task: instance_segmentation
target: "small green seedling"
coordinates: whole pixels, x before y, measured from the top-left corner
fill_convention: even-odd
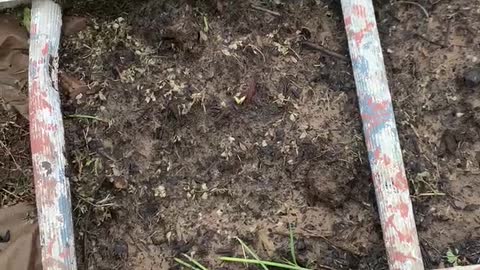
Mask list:
[[[208,20],[206,16],[203,16],[203,21],[204,25],[203,30],[205,33],[208,33],[209,29],[209,25]]]
[[[89,120],[93,120],[102,122],[109,123],[109,121],[102,118],[101,118],[94,116],[89,115],[75,114],[71,114],[73,115],[68,115],[65,117],[70,118],[85,119]]]
[[[30,32],[31,16],[31,12],[30,8],[26,7],[23,10],[22,22],[23,26],[27,29],[28,32]]]
[[[448,263],[452,264],[454,266],[458,266],[459,262],[459,255],[457,255],[455,254],[459,252],[456,250],[455,249],[455,253],[449,248],[446,254],[445,258],[446,258]]]

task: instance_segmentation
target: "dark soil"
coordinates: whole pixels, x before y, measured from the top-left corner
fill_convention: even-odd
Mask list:
[[[68,7],[65,14],[86,16],[91,20],[88,29],[64,40],[61,59],[63,71],[89,84],[92,91],[64,101],[64,114],[95,116],[98,120],[77,117],[64,119],[74,202],[74,211],[80,269],[180,269],[172,259],[186,253],[213,269],[240,269],[244,266],[219,264],[218,256],[244,256],[234,237],[241,238],[263,258],[278,261],[288,258],[289,224],[294,224],[298,262],[313,269],[387,269],[385,253],[362,133],[351,66],[348,61],[322,53],[302,44],[307,41],[348,57],[348,50],[338,1],[258,1],[253,4],[278,12],[280,16],[253,9],[247,1],[151,1],[119,1],[111,6],[100,0],[99,7],[88,1]],[[445,257],[449,250],[458,256],[458,264],[480,263],[480,183],[477,178],[480,173],[480,88],[472,72],[480,63],[480,8],[474,0],[430,1],[419,1],[428,12],[429,18],[416,5],[377,3],[377,15],[398,125],[425,263],[429,269],[450,266]],[[0,157],[0,173],[7,176],[0,184],[3,206],[19,200],[31,200],[27,124],[5,111],[1,113],[0,137],[5,155]]]

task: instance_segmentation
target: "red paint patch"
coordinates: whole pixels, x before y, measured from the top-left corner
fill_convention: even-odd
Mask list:
[[[352,11],[353,9],[353,14],[361,18],[366,18],[366,10],[364,6],[360,5],[353,5]]]
[[[383,159],[385,166],[389,166],[391,164],[391,160],[389,156],[385,154],[383,155]]]
[[[394,227],[394,216],[392,215],[390,215],[385,222],[385,224],[384,222],[386,228],[390,227]]]
[[[53,239],[50,239],[47,244],[47,253],[48,255],[52,255],[53,253],[53,246],[56,241],[56,237],[54,236],[53,235]]]
[[[397,230],[398,238],[400,242],[409,243],[413,243],[413,237],[411,233],[407,232],[408,233],[403,233]]]
[[[401,202],[400,204],[399,202],[398,209],[400,212],[401,217],[405,219],[409,216],[410,211],[409,210],[408,204],[403,202]]]
[[[410,255],[402,253],[402,252],[397,251],[393,251],[392,253],[391,251],[391,258],[396,262],[403,264],[409,261],[410,261],[414,262],[418,260],[414,257]]]
[[[45,130],[56,132],[58,129],[58,125],[56,124],[48,124],[46,125],[45,126]]]
[[[383,231],[386,232],[391,229],[397,231],[395,227],[394,220],[394,216],[392,215],[390,215],[385,222]],[[389,246],[395,242],[395,236],[391,234],[387,235],[384,234],[385,242],[386,246]]]
[[[389,110],[390,104],[390,100],[378,102],[374,102],[372,98],[368,98],[365,102],[367,103],[367,109],[362,112],[361,116],[363,120],[364,124],[367,128],[366,131],[369,132],[389,120],[393,117],[391,110]]]
[[[391,241],[396,242],[398,241],[408,243],[413,243],[414,241],[413,236],[415,232],[408,229],[404,231],[399,230],[395,221],[395,214],[399,211],[402,218],[405,219],[408,217],[409,209],[407,204],[401,203],[398,207],[392,206],[387,207],[387,211],[389,215],[387,219],[384,224],[385,230],[390,229],[394,230],[396,234],[395,236],[391,236]]]
[[[31,137],[30,135],[31,141],[31,149],[32,155],[41,154],[45,152],[45,148],[49,146],[51,142],[48,135],[44,133],[37,131],[36,132],[36,128],[39,125],[32,121],[30,130],[31,132]]]
[[[346,28],[350,27],[352,23],[352,19],[351,16],[345,16],[344,21],[345,26]]]
[[[351,33],[352,37],[355,42],[357,47],[361,47],[360,46],[362,43],[365,35],[372,31],[374,29],[375,25],[372,23],[367,23],[366,27],[357,32],[355,32]]]
[[[30,93],[31,98],[30,99],[30,108],[32,108],[30,113],[30,117],[32,117],[34,112],[38,110],[47,109],[50,113],[54,110],[48,100],[46,92],[41,89],[40,86],[39,82],[35,80],[35,81],[32,82]]]
[[[368,104],[371,110],[375,112],[382,112],[382,114],[385,114],[385,111],[387,111],[390,104],[390,102],[389,100],[385,100],[380,102],[375,102],[371,99],[369,99],[368,102]]]
[[[47,42],[42,49],[42,51],[41,51],[43,56],[47,56],[49,51],[49,47]]]
[[[404,171],[403,173],[403,168],[399,168],[399,170],[396,174],[393,180],[393,185],[401,192],[408,192],[408,183]]]
[[[63,253],[62,251],[59,255],[60,258],[64,259],[69,257],[70,255],[70,249],[67,247],[65,247]]]
[[[32,26],[31,24],[30,33],[31,38],[35,35],[37,34],[37,24],[33,24]]]
[[[56,191],[56,187],[58,183],[54,179],[42,177],[44,176],[40,173],[40,178],[36,178],[36,188],[39,192],[39,194],[42,194],[42,199],[44,206],[51,207],[55,206],[56,204],[57,198],[58,196]],[[38,166],[36,170],[40,170]]]
[[[42,260],[44,269],[53,269],[64,270],[71,269],[63,262],[52,257],[48,257]]]

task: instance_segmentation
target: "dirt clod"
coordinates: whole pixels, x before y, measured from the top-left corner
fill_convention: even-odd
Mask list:
[[[463,76],[464,78],[465,85],[468,87],[475,87],[479,85],[480,83],[480,67],[476,67],[474,68],[468,69]]]
[[[441,137],[440,150],[441,153],[447,153],[453,155],[455,155],[455,153],[457,149],[457,141],[455,137],[455,132],[450,130],[446,130]]]
[[[59,83],[62,90],[66,95],[72,99],[76,98],[80,95],[86,94],[89,90],[88,85],[87,87],[86,83],[71,76],[63,72],[59,72]]]

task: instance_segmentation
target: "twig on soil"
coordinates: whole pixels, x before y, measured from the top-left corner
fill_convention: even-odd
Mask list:
[[[255,51],[259,53],[262,57],[263,58],[263,62],[267,62],[266,61],[265,55],[262,52],[257,46],[250,44],[249,44],[244,48],[248,48],[248,47],[252,48],[253,51],[255,52]]]
[[[74,114],[72,115],[68,115],[65,117],[71,118],[75,118],[86,119],[95,120],[107,123],[109,124],[109,121],[95,116],[85,115],[78,114]]]
[[[449,45],[449,40],[451,28],[451,22],[450,18],[447,22],[446,31],[444,38],[444,46],[446,49]]]
[[[308,49],[319,51],[327,55],[338,59],[343,61],[347,62],[350,60],[345,56],[336,52],[334,52],[319,45],[311,42],[305,41],[300,44],[304,46]]]
[[[447,194],[440,192],[429,192],[425,193],[421,193],[417,195],[411,196],[414,197],[420,197],[435,196],[444,196]]]
[[[10,195],[18,200],[22,200],[19,196],[9,191],[4,188],[2,188],[2,191]]]
[[[115,207],[118,205],[115,203],[105,203],[110,200],[110,195],[108,195],[103,199],[99,201],[95,202],[91,202],[86,198],[80,195],[78,195],[78,198],[82,201],[92,206],[93,207],[101,208],[102,207]]]
[[[280,16],[282,15],[278,12],[267,9],[256,5],[253,5],[252,3],[251,8],[252,8],[259,11],[262,11],[275,16]]]
[[[439,46],[443,48],[445,46],[439,42],[428,39],[424,34],[419,34],[421,33],[414,32],[414,35],[434,45],[435,45]]]
[[[425,242],[426,244],[440,255],[441,255],[441,252],[437,249],[428,241],[427,240],[426,238],[420,237],[421,241]]]
[[[445,0],[439,0],[432,2],[432,0],[430,0],[431,5],[434,6],[438,4],[443,1]]]
[[[429,14],[425,7],[424,7],[420,4],[416,2],[410,1],[395,1],[397,2],[393,2],[392,5],[395,4],[407,4],[414,5],[421,9],[424,14],[427,17],[425,18],[429,18]]]
[[[287,48],[292,51],[298,59],[298,60],[302,60],[302,59],[298,53],[293,49],[290,47]]]
[[[25,177],[25,175],[22,170],[19,164],[17,163],[15,158],[11,152],[8,148],[3,142],[4,141],[0,140],[0,146],[4,148],[6,153],[11,157],[12,161],[15,165],[18,171],[19,170]]]

